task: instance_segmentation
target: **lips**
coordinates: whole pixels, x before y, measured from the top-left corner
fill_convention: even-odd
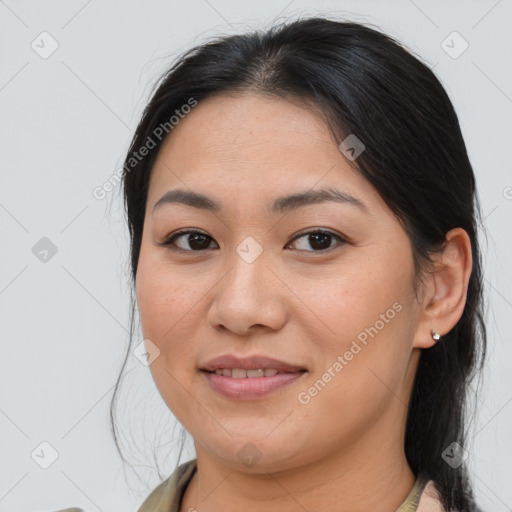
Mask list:
[[[275,370],[280,373],[294,373],[306,371],[306,367],[263,356],[254,356],[241,358],[228,354],[214,358],[202,365],[201,370],[212,372],[219,370],[231,370],[231,374],[235,370],[235,377],[243,378],[243,374],[237,370],[247,370],[251,371],[258,370]],[[225,376],[229,376],[228,371]]]
[[[227,354],[213,359],[201,365],[200,369],[205,379],[213,390],[228,399],[240,401],[262,399],[269,394],[290,386],[302,379],[308,370],[303,366],[279,360],[265,356],[254,356],[242,358]]]
[[[257,370],[234,368],[233,369],[227,368],[219,368],[214,372],[218,375],[221,375],[226,377],[239,378],[237,379],[246,378],[250,378],[271,377],[277,374],[287,373],[289,372],[280,372],[276,369],[272,368],[257,369]]]

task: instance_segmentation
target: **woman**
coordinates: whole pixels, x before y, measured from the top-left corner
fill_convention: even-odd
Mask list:
[[[484,363],[486,335],[482,317],[482,275],[477,233],[479,213],[474,176],[456,114],[446,93],[432,71],[392,38],[361,24],[310,17],[257,33],[223,37],[190,50],[167,72],[145,110],[125,161],[123,179],[131,243],[131,268],[148,364],[162,399],[193,439],[197,458],[180,466],[146,498],[138,512],[246,510],[265,511],[327,510],[372,511],[476,511],[468,469],[465,409],[468,384]]]

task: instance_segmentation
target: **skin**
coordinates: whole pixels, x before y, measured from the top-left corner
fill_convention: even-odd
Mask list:
[[[143,335],[159,348],[160,354],[149,367],[163,400],[194,440],[199,468],[186,491],[180,512],[191,509],[208,512],[243,510],[277,512],[312,510],[395,511],[412,487],[415,477],[407,463],[403,448],[407,406],[420,353],[434,344],[430,329],[446,334],[462,315],[471,267],[469,236],[459,227],[449,232],[444,250],[434,255],[433,271],[425,275],[418,295],[413,292],[414,270],[411,242],[401,225],[373,187],[353,169],[339,149],[318,112],[306,103],[252,93],[220,95],[203,100],[175,127],[162,146],[151,174],[136,285]],[[228,353],[239,355],[263,354],[308,368],[299,381],[256,400],[234,401],[215,392],[198,368],[213,357]],[[309,390],[366,327],[372,326],[396,302],[402,308],[307,405],[299,402],[298,393]],[[268,207],[276,197],[330,186],[358,198],[365,208],[333,201],[309,205],[287,213],[273,214]],[[223,205],[216,213],[181,204],[165,204],[153,211],[154,204],[168,191],[179,188],[208,195]],[[200,251],[187,234],[174,241],[181,252],[159,244],[181,228],[197,229],[210,237]],[[247,263],[235,249],[248,236],[257,240],[263,251],[253,263]],[[248,443],[254,443],[262,457],[252,466],[245,465],[236,454]],[[316,248],[305,235],[319,227],[347,240],[326,237]]]

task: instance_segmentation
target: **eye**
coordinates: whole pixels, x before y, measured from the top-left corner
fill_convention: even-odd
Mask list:
[[[299,245],[299,250],[305,250],[309,252],[326,252],[332,248],[331,242],[335,239],[339,240],[339,245],[348,242],[342,237],[334,233],[320,229],[319,229],[298,235],[287,247],[288,247],[294,242],[298,240],[304,239]],[[305,249],[306,246],[312,247],[314,250]]]
[[[156,245],[163,246],[168,246],[172,249],[193,252],[204,251],[202,250],[208,249],[209,242],[214,240],[211,237],[200,231],[194,230],[182,230],[172,235],[161,243],[157,243]],[[175,241],[181,241],[178,243]]]
[[[181,230],[171,235],[161,243],[155,243],[159,246],[165,246],[177,251],[194,252],[200,252],[209,249],[213,238],[203,232],[196,230]],[[327,252],[333,247],[332,240],[338,240],[338,246],[348,242],[342,237],[332,232],[320,229],[301,234],[296,237],[289,243],[285,246],[288,248],[295,242],[304,239],[299,245],[299,250],[304,250],[308,252]],[[308,245],[312,250],[306,248]]]

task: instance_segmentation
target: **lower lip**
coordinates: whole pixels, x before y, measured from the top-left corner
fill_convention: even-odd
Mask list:
[[[243,400],[259,398],[269,394],[276,390],[284,387],[300,379],[306,372],[282,373],[267,377],[249,377],[240,379],[218,375],[207,371],[202,371],[208,381],[214,390],[227,397],[233,399],[239,399]]]

